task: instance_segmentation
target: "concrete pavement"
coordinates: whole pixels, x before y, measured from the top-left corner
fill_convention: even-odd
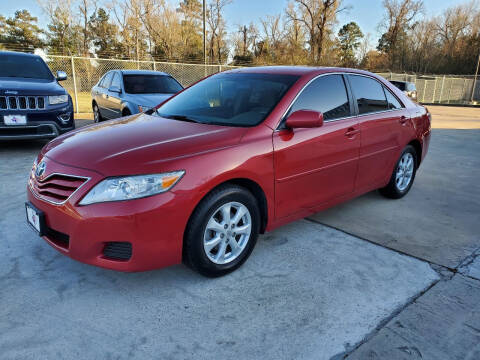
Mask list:
[[[261,237],[250,259],[237,272],[219,279],[205,279],[181,265],[148,273],[128,274],[113,272],[78,263],[59,254],[36,236],[24,222],[24,208],[26,179],[35,155],[45,142],[0,143],[0,201],[3,210],[0,219],[0,244],[2,248],[0,273],[0,359],[188,359],[240,358],[245,359],[421,359],[476,359],[480,357],[478,346],[480,323],[480,240],[478,236],[478,156],[479,130],[435,130],[431,151],[410,194],[400,201],[390,201],[372,193],[309,220],[298,221]],[[340,230],[316,223],[325,219],[333,219]]]
[[[454,130],[434,129],[428,156],[420,168],[410,193],[401,200],[384,199],[378,192],[372,192],[354,200],[320,213],[312,217],[315,221],[340,229],[354,235],[388,247],[449,268],[457,268],[463,260],[480,246],[480,181],[480,129],[468,130]]]

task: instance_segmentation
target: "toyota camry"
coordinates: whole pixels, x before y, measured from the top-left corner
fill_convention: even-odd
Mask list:
[[[48,243],[62,253],[78,261],[119,271],[141,271],[159,268],[182,262],[206,276],[221,276],[238,268],[251,254],[259,234],[376,189],[389,198],[398,199],[407,194],[413,184],[417,170],[427,153],[431,130],[431,118],[427,109],[411,101],[405,94],[383,78],[365,71],[336,68],[284,67],[261,67],[229,71],[211,76],[182,91],[156,108],[143,113],[82,128],[58,137],[45,146],[34,162],[28,183],[27,219],[32,228]]]

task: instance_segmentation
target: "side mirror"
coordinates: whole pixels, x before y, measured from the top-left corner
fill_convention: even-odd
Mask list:
[[[58,81],[62,81],[67,80],[67,76],[66,72],[62,71],[57,71],[56,76],[56,80]]]
[[[108,90],[108,91],[116,93],[121,93],[121,89],[117,86],[111,86]]]
[[[286,121],[286,126],[293,129],[296,128],[312,128],[321,127],[323,124],[323,113],[319,112],[307,110],[300,110],[290,114]]]

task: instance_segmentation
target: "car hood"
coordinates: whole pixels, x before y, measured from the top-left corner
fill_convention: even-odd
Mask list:
[[[66,94],[65,89],[58,84],[56,80],[50,80],[26,78],[13,77],[0,77],[0,95],[57,95]]]
[[[128,96],[127,100],[137,105],[152,107],[152,108],[162,103],[166,100],[173,96],[175,94],[160,94],[156,93],[158,94],[128,94]]]
[[[239,142],[247,129],[185,122],[142,114],[110,121],[86,127],[70,132],[55,139],[45,146],[41,153],[48,158],[62,164],[96,171],[106,176],[149,173],[155,172],[163,169],[162,165],[169,161],[235,145]]]

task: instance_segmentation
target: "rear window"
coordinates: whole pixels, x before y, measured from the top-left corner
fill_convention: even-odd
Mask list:
[[[360,115],[370,113],[388,110],[389,108],[382,85],[377,81],[369,77],[354,75],[349,75],[350,81],[354,95],[357,101],[359,113]]]
[[[182,90],[182,87],[176,80],[169,76],[163,75],[149,75],[124,75],[124,85],[126,93],[137,94],[148,94],[161,93],[174,94]]]
[[[40,57],[34,56],[29,56],[13,54],[0,54],[0,77],[6,77],[29,78],[36,79],[53,80],[54,78],[48,67]]]

